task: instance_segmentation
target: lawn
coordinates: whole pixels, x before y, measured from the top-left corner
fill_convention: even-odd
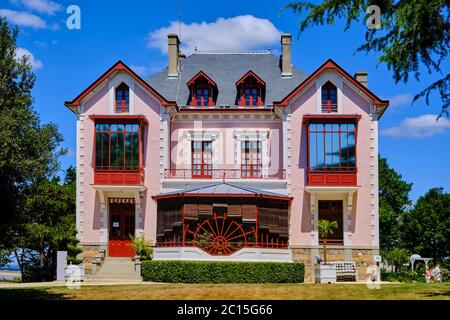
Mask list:
[[[76,299],[89,300],[93,299],[108,300],[117,299],[121,300],[128,299],[164,299],[185,300],[211,299],[226,300],[241,299],[256,300],[261,299],[304,300],[329,299],[333,300],[348,299],[354,300],[415,299],[443,299],[450,300],[450,283],[436,284],[414,283],[416,284],[383,284],[380,289],[370,289],[364,284],[339,284],[335,285],[325,284],[219,284],[212,285],[204,284],[151,284],[99,286],[83,286],[79,289],[70,289],[66,287],[12,288],[0,288],[0,301],[12,299]]]

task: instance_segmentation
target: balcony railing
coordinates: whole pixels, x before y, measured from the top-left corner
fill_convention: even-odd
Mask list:
[[[99,185],[142,185],[144,182],[144,169],[136,167],[112,166],[103,166],[99,167],[94,167],[94,184]]]
[[[286,179],[286,173],[284,169],[262,169],[256,172],[255,171],[251,172],[238,169],[211,169],[205,170],[199,174],[199,170],[185,169],[164,169],[164,178],[167,179]]]
[[[308,176],[307,185],[312,186],[357,186],[357,167],[325,167],[327,168],[315,169],[308,169]]]

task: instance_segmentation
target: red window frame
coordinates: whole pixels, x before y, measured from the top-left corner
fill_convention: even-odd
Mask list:
[[[191,106],[200,107],[210,107],[215,105],[214,97],[217,87],[213,80],[209,78],[206,74],[201,71],[197,75],[192,78],[187,84],[190,89],[190,100],[188,104]],[[198,91],[201,91],[200,96],[198,95]]]
[[[95,171],[139,171],[142,166],[142,125],[137,122],[124,122],[116,121],[112,122],[108,121],[96,122],[94,129],[94,167]],[[117,165],[111,165],[112,161],[111,157],[112,151],[112,134],[123,134],[123,163],[121,166]],[[129,160],[127,157],[127,133],[137,133],[137,165],[133,167],[133,152],[132,141],[129,145],[130,147]],[[108,155],[108,159],[104,159],[104,143],[101,144],[101,157],[100,161],[101,165],[98,164],[97,138],[97,134],[107,135],[108,137],[107,141]],[[112,126],[123,127],[123,130],[112,130]],[[115,139],[116,144],[116,148],[119,148],[119,139]],[[117,158],[119,152],[117,152],[115,164],[119,162],[119,158]],[[103,128],[107,128],[107,130],[103,130]]]
[[[210,86],[206,85],[194,85],[192,88],[192,96],[190,105],[193,106],[202,107],[209,106],[213,106],[214,104],[212,97],[212,91]],[[201,93],[199,98],[198,96],[198,92],[200,91]],[[205,100],[205,92],[207,92],[206,96],[208,97]]]
[[[192,178],[212,178],[212,141],[192,141],[191,145],[192,155]]]
[[[335,120],[335,121],[327,120],[315,120],[307,123],[308,133],[308,170],[311,171],[324,172],[328,171],[341,172],[353,172],[357,171],[357,133],[358,127],[356,121]],[[344,145],[349,146],[348,136],[353,133],[354,141],[353,155],[350,148],[346,148],[346,156],[348,160],[354,155],[354,166],[343,165],[342,157],[342,148]],[[316,159],[323,159],[323,165],[319,167],[318,166],[312,167],[311,164],[311,156],[312,154],[311,145],[312,134],[315,134],[317,147],[315,151],[316,155]],[[332,158],[331,163],[335,164],[334,157],[338,158],[338,166],[329,166],[327,163],[327,155]],[[319,157],[320,143],[323,142],[323,158]],[[335,147],[338,147],[339,153],[338,155],[334,155],[334,151]],[[330,140],[331,150],[328,151],[327,144]],[[338,139],[334,139],[337,135]],[[331,133],[331,140],[329,138]],[[346,139],[345,143],[342,142]]]
[[[130,92],[129,88],[125,83],[121,83],[115,90],[115,109],[116,113],[122,113],[129,112],[129,108]]]
[[[337,113],[338,109],[337,102],[337,88],[329,81],[323,85],[321,89],[322,105],[322,113]]]
[[[241,178],[262,178],[262,151],[261,153],[262,141],[241,141]]]
[[[239,97],[238,106],[253,107],[263,106],[264,102],[262,98],[263,85],[258,82],[251,74],[244,80],[243,80],[239,86]],[[248,90],[249,94],[247,95]]]

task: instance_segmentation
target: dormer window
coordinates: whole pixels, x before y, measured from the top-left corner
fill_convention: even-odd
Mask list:
[[[115,96],[115,109],[116,113],[120,113],[129,112],[129,98],[130,96],[129,92],[129,88],[125,83],[121,83],[116,89]]]
[[[238,89],[237,105],[241,106],[250,107],[264,106],[264,101],[263,97],[265,92],[265,82],[254,73],[252,71],[248,71],[240,80],[237,81],[236,85]]]
[[[188,105],[192,106],[201,107],[207,107],[215,105],[215,98],[217,95],[217,86],[213,80],[207,76],[204,72],[200,71],[197,75],[192,78],[187,84],[190,90],[190,95]]]
[[[329,81],[322,86],[321,96],[322,98],[322,113],[335,113],[338,111],[337,102],[337,88]]]

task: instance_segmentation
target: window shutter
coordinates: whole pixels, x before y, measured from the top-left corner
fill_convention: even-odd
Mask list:
[[[228,217],[240,217],[242,214],[242,210],[241,205],[229,205],[228,208]]]
[[[187,219],[194,220],[198,220],[198,205],[196,204],[184,204],[184,218]]]
[[[242,220],[245,221],[256,221],[257,210],[256,205],[242,205]]]

